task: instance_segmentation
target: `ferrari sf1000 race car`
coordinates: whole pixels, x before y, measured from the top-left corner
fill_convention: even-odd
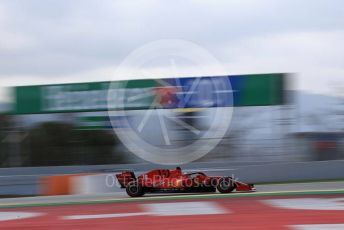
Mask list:
[[[116,175],[118,181],[121,187],[126,189],[127,194],[132,197],[138,197],[142,196],[146,193],[160,193],[167,192],[171,193],[176,192],[184,193],[191,192],[189,193],[206,192],[216,192],[217,189],[221,193],[229,193],[235,190],[238,191],[255,191],[254,185],[240,182],[231,177],[208,176],[202,172],[187,173],[183,173],[181,169],[178,166],[175,170],[163,169],[158,169],[150,171],[140,176],[136,177],[133,171],[125,171]]]

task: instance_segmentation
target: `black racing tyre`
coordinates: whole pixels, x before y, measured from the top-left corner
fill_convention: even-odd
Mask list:
[[[227,178],[221,178],[219,181],[218,185],[217,186],[217,190],[221,193],[228,193],[232,192],[235,188],[236,187],[232,180],[233,179]]]
[[[142,186],[136,181],[131,181],[126,187],[126,191],[129,196],[132,197],[139,197],[144,195],[144,192]]]

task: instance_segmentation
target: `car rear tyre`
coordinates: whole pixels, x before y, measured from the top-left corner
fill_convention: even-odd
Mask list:
[[[235,188],[236,187],[232,180],[233,179],[227,178],[221,178],[219,181],[218,185],[217,186],[217,190],[221,193],[228,193],[232,192]]]
[[[129,196],[132,197],[139,197],[144,195],[144,192],[142,186],[136,181],[131,181],[126,187],[126,191]]]

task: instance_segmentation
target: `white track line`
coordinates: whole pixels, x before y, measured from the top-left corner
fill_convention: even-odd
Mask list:
[[[64,216],[62,219],[67,220],[78,220],[93,219],[116,218],[138,216],[178,216],[201,215],[213,215],[226,214],[231,212],[221,206],[220,206],[214,202],[202,201],[194,202],[186,201],[188,202],[178,201],[180,202],[151,203],[145,204],[141,204],[142,208],[146,212],[134,213],[125,213],[103,214],[81,215]]]
[[[140,212],[142,213],[125,213],[107,214],[103,214],[85,215],[78,215],[66,216],[62,217],[62,219],[67,220],[77,220],[94,219],[112,218],[128,217],[137,216],[141,216],[148,215],[151,213]]]
[[[330,230],[343,230],[344,228],[344,224],[313,224],[311,225],[299,225],[289,226],[293,229],[298,230],[325,230],[323,229]]]
[[[0,221],[18,220],[20,219],[35,218],[33,217],[43,216],[44,214],[45,213],[28,212],[0,212]]]

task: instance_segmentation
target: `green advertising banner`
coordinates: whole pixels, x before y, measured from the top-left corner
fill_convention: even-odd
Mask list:
[[[149,109],[157,96],[155,95],[162,92],[169,96],[165,101],[171,103],[166,107],[162,105],[163,108],[182,108],[199,107],[210,107],[280,105],[284,103],[284,90],[285,74],[278,73],[276,74],[240,75],[236,76],[218,76],[152,80],[136,80],[112,82],[97,82],[66,84],[46,85],[24,86],[15,87],[15,96],[16,98],[14,112],[16,114],[27,114],[50,113],[94,111],[101,111],[121,109]],[[231,89],[225,90],[214,89],[213,85],[220,85],[225,80],[231,82]],[[202,88],[196,89],[191,88],[196,81]],[[211,97],[223,98],[220,102]],[[107,101],[110,93],[112,101]],[[185,103],[179,103],[186,99]],[[169,86],[160,85],[165,83]]]
[[[22,114],[50,113],[67,112],[98,111],[104,111],[108,109],[108,98],[109,90],[116,90],[116,92],[118,103],[114,100],[110,109],[122,108],[120,106],[126,98],[120,98],[120,95],[128,97],[140,94],[145,94],[146,91],[156,87],[157,83],[152,80],[135,80],[128,82],[114,82],[110,84],[110,82],[97,82],[68,84],[52,85],[21,86],[15,88],[16,101],[15,106],[15,114]],[[140,109],[149,107],[153,101],[153,96],[133,101],[127,101],[126,104],[127,109],[134,108]],[[125,90],[125,95],[121,94],[121,90]]]

